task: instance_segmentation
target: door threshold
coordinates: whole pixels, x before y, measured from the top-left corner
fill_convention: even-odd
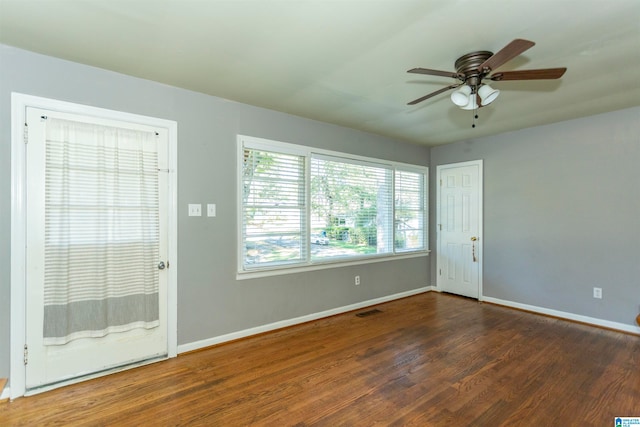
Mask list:
[[[464,295],[454,293],[446,291],[441,291],[441,293],[451,296],[463,298],[475,301],[477,302],[481,302],[479,298],[472,297]]]
[[[53,390],[58,388],[83,382],[128,370],[158,362],[168,360],[168,355],[162,355],[126,364],[79,376],[63,380],[32,388],[26,390],[24,396],[30,396]]]

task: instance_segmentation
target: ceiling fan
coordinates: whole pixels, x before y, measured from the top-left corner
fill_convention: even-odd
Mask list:
[[[489,51],[475,51],[464,55],[457,59],[454,65],[457,72],[450,72],[421,68],[408,69],[408,73],[422,74],[453,78],[461,81],[428,94],[412,101],[407,104],[413,105],[452,89],[460,88],[451,94],[452,102],[461,108],[467,110],[474,110],[487,105],[496,99],[500,91],[492,88],[487,84],[482,82],[484,78],[493,81],[525,80],[558,79],[566,72],[566,68],[554,68],[496,72],[491,74],[494,70],[525,51],[536,44],[531,41],[520,39],[515,39],[495,54]]]

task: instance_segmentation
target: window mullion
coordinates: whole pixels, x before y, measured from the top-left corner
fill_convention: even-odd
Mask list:
[[[311,242],[310,238],[311,234],[311,156],[307,155],[305,158],[305,198],[306,202],[305,209],[305,227],[304,234],[305,238],[304,240],[306,257],[305,260],[306,264],[311,264]]]
[[[395,255],[396,251],[396,231],[397,233],[396,226],[396,202],[395,204],[396,196],[396,170],[393,171],[391,182],[391,191],[392,211],[391,215],[392,219],[392,233],[391,231],[392,237],[393,246],[392,250]]]

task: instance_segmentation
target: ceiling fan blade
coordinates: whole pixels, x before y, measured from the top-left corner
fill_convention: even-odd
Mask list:
[[[455,85],[451,85],[443,88],[431,93],[419,98],[412,101],[407,104],[408,105],[414,105],[423,101],[439,94],[458,87],[462,84],[457,84]]]
[[[435,70],[423,68],[414,68],[407,71],[409,73],[432,75],[445,77],[449,77],[463,80],[464,76],[460,73]]]
[[[557,79],[563,76],[567,69],[565,68],[549,68],[547,69],[526,70],[512,71],[508,71],[495,73],[491,76],[489,78],[494,81],[519,80],[527,80],[550,79]]]
[[[490,57],[478,67],[478,72],[485,72],[485,70],[492,71],[535,45],[534,42],[522,39],[515,39],[499,51]]]

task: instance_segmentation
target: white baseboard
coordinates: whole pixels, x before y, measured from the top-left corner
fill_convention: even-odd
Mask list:
[[[592,325],[621,331],[630,333],[640,335],[640,327],[586,316],[535,306],[484,296],[481,301],[495,304],[542,314]]]
[[[183,353],[239,339],[291,326],[308,322],[378,304],[415,295],[433,290],[434,286],[427,286],[421,288],[357,303],[324,311],[290,319],[276,322],[227,334],[198,341],[186,344],[178,345],[178,354]]]

